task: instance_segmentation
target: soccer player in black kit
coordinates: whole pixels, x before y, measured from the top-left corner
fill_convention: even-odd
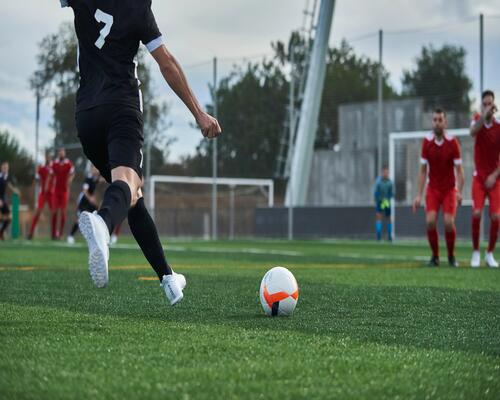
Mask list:
[[[127,217],[132,234],[159,278],[167,298],[172,306],[183,299],[184,276],[174,273],[165,258],[155,225],[145,206],[142,194],[142,159],[143,129],[142,96],[140,91],[135,58],[141,41],[145,45],[157,63],[165,80],[192,113],[204,137],[215,138],[222,132],[218,122],[204,111],[195,97],[179,64],[166,48],[151,9],[151,0],[60,0],[62,7],[73,8],[76,34],[78,39],[80,82],[76,102],[76,122],[78,134],[85,154],[109,184],[98,213],[82,212],[79,219],[80,230],[86,239],[89,249],[89,270],[96,287],[105,287],[108,283],[108,268],[110,232]]]
[[[92,213],[98,209],[97,203],[94,195],[97,185],[101,179],[99,171],[92,165],[90,173],[86,177],[84,181],[82,186],[82,190],[78,196],[77,205],[77,217],[79,217],[82,212],[86,211]],[[75,242],[74,237],[78,230],[78,222],[75,222],[66,241],[70,244],[74,244]]]
[[[9,173],[9,164],[6,160],[0,164],[0,240],[4,240],[4,235],[12,219],[11,216],[11,211],[8,203],[7,196],[7,188],[18,195],[20,194],[19,190],[16,187],[13,182],[13,178]]]

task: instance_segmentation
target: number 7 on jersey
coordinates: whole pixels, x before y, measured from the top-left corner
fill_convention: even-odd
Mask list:
[[[100,49],[104,46],[106,37],[109,35],[111,28],[113,24],[113,16],[104,12],[99,9],[97,9],[94,16],[97,21],[106,25],[101,29],[99,37],[95,43],[95,46]]]

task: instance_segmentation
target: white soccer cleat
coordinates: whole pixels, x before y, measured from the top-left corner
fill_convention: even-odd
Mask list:
[[[487,252],[485,256],[485,262],[488,267],[493,268],[498,268],[499,266],[498,262],[496,261],[492,252]]]
[[[183,294],[178,278],[174,275],[164,275],[162,279],[161,285],[165,292],[167,298],[171,306],[175,305],[183,299]]]
[[[108,270],[109,250],[108,245],[110,238],[108,229],[103,219],[96,212],[92,213],[85,211],[80,214],[79,221],[79,228],[82,234],[85,238],[87,242],[89,250],[89,271],[94,284],[99,288],[105,287],[108,283]]]
[[[112,234],[111,236],[110,243],[111,245],[115,245],[118,241],[118,238],[116,234]]]
[[[177,280],[182,291],[186,287],[187,281],[186,283],[186,279],[184,275],[179,273],[173,272],[173,275]]]
[[[480,267],[480,252],[476,250],[472,252],[472,255],[470,265],[472,268],[476,268]]]
[[[67,243],[71,245],[74,245],[75,244],[75,240],[73,236],[71,236],[71,235],[67,237]]]

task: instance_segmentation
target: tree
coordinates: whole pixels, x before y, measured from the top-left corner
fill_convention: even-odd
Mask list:
[[[278,62],[272,60],[259,63],[250,63],[242,68],[236,68],[226,77],[222,79],[217,90],[218,106],[218,118],[223,130],[222,138],[218,142],[218,166],[220,174],[226,176],[255,177],[270,177],[275,166],[279,137],[285,114],[285,105],[287,101],[287,82]],[[185,160],[190,173],[206,175],[211,171],[211,142],[203,139],[198,146],[195,156]],[[207,110],[212,111],[213,107],[209,105]]]
[[[37,57],[38,67],[31,79],[31,86],[34,91],[40,93],[42,97],[54,97],[54,112],[52,126],[55,132],[55,146],[77,143],[75,120],[74,116],[76,95],[79,82],[79,74],[77,66],[77,40],[72,23],[63,23],[59,28],[58,32],[47,36],[40,42],[40,50]],[[166,119],[168,108],[166,103],[155,101],[155,96],[150,70],[144,61],[144,52],[141,48],[138,54],[138,75],[141,82],[141,90],[143,94],[144,122],[144,130],[146,139],[152,143],[152,152],[155,156],[152,160],[151,166],[157,166],[165,162],[168,146],[171,142],[165,134],[168,125]]]
[[[435,49],[431,44],[427,47],[423,47],[420,54],[415,61],[416,67],[412,70],[408,70],[404,71],[402,80],[403,86],[402,94],[406,96],[412,96],[423,97],[424,101],[424,106],[428,110],[439,106],[448,111],[465,112],[469,112],[471,103],[469,93],[472,87],[472,83],[465,71],[465,60],[466,52],[464,48],[454,46],[446,45],[439,49]]]
[[[288,44],[281,42],[272,43],[274,54],[271,60],[265,60],[259,63],[251,63],[242,68],[235,68],[221,83],[217,91],[219,118],[223,131],[218,150],[219,169],[221,174],[227,176],[258,177],[269,177],[274,175],[284,121],[287,116],[289,81],[292,47],[294,52],[293,58],[297,77],[304,70],[308,44],[302,36],[295,32],[291,36]],[[356,55],[347,42],[343,41],[340,47],[328,50],[326,76],[315,147],[330,148],[338,141],[338,106],[343,103],[375,100],[377,96],[378,63]],[[184,160],[192,174],[207,174],[211,169],[211,144],[204,140],[198,146],[196,156]],[[383,86],[385,99],[397,97],[395,90],[390,86],[388,73],[383,71]]]
[[[19,184],[26,185],[30,184],[32,182],[34,173],[34,162],[26,150],[21,147],[16,139],[11,136],[7,130],[0,130],[0,162],[7,161],[9,162],[12,175],[14,176]]]

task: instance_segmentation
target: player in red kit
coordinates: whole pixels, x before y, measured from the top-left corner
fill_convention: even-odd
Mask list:
[[[36,227],[41,214],[46,204],[47,204],[51,213],[54,212],[53,204],[54,188],[53,184],[54,178],[52,167],[52,158],[51,154],[47,152],[45,156],[45,163],[38,166],[37,168],[36,179],[38,181],[39,189],[37,204],[37,209],[32,222],[27,240],[32,240],[33,238]],[[53,233],[56,227],[52,226],[52,231]]]
[[[52,166],[55,180],[54,185],[54,211],[52,219],[52,239],[58,239],[63,231],[66,219],[66,212],[69,195],[69,188],[74,175],[74,168],[72,162],[66,158],[66,153],[64,148],[58,148],[58,157],[53,161]],[[59,214],[60,218],[59,230],[57,223]]]
[[[458,267],[454,254],[456,234],[455,219],[457,204],[461,204],[464,179],[461,156],[460,145],[456,138],[449,136],[445,130],[447,126],[446,114],[442,109],[436,109],[433,114],[433,131],[422,142],[421,166],[418,181],[418,193],[413,204],[414,213],[420,205],[427,176],[428,182],[426,193],[426,220],[428,240],[432,251],[432,256],[427,265],[432,266],[439,266],[439,245],[438,234],[436,226],[438,213],[441,207],[443,208],[446,241],[449,266]]]
[[[482,114],[477,114],[472,122],[470,133],[475,140],[474,153],[475,169],[472,184],[473,214],[472,219],[472,233],[473,251],[471,259],[471,267],[480,267],[480,259],[479,242],[481,218],[486,196],[489,200],[490,228],[488,245],[485,257],[486,266],[497,268],[498,264],[493,255],[498,235],[500,212],[500,172],[499,167],[500,145],[500,121],[495,118],[497,108],[494,102],[494,92],[487,90],[482,95]]]

